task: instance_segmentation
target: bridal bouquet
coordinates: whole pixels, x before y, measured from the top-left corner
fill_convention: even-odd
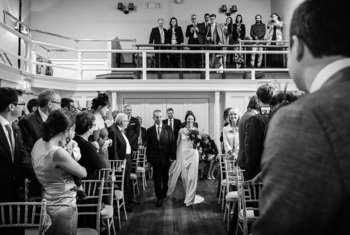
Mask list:
[[[200,142],[201,138],[200,134],[199,133],[198,129],[194,128],[189,128],[188,131],[188,135],[189,141],[192,141],[193,145],[193,149],[197,149],[198,143]]]

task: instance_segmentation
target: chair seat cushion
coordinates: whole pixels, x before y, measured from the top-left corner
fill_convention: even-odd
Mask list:
[[[247,220],[253,220],[257,217],[254,216],[254,210],[250,209],[247,209],[246,212]],[[243,209],[241,209],[239,214],[238,217],[240,220],[243,220]]]
[[[114,209],[113,208],[111,205],[105,205],[103,209],[101,211],[101,218],[103,219],[112,218],[113,216]]]
[[[89,228],[78,228],[77,231],[77,235],[99,235],[97,231],[95,229]]]
[[[25,231],[25,235],[38,235],[39,233],[39,229],[35,228],[26,228]]]
[[[143,167],[137,167],[137,172],[145,172],[145,168]]]
[[[226,179],[222,179],[224,180],[221,180],[221,186],[225,186],[226,188]]]
[[[232,191],[226,194],[226,200],[229,201],[237,200],[238,198],[238,192],[236,191]]]
[[[135,173],[131,173],[130,176],[131,181],[132,180],[136,180],[137,179],[137,175]]]
[[[116,190],[114,191],[115,195],[115,199],[120,200],[123,198],[123,192],[120,190]]]

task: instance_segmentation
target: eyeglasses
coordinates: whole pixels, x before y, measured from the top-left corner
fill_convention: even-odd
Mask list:
[[[61,102],[53,101],[50,102],[61,105]]]
[[[14,103],[14,105],[18,106],[18,105],[22,106],[26,106],[25,105],[24,101],[23,103]]]

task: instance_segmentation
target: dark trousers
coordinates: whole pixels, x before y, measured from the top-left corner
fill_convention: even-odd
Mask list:
[[[159,164],[153,164],[153,176],[154,182],[155,192],[157,199],[162,199],[166,197],[167,192],[168,188],[168,184],[169,172],[170,165],[162,165],[158,163]]]
[[[187,65],[188,68],[201,68],[203,63],[203,55],[205,54],[198,54],[192,53],[194,54],[188,54]],[[202,50],[202,48],[200,47],[190,47],[190,50]],[[198,39],[193,39],[192,45],[193,44],[200,44]]]
[[[126,205],[130,205],[132,200],[132,183],[130,179],[130,177],[132,166],[132,162],[131,155],[129,154],[127,154],[125,158],[126,160],[125,172],[124,185],[124,197]]]

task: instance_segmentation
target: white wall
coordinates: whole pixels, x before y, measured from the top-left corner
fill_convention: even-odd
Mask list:
[[[283,33],[284,39],[289,40],[289,35],[290,23],[294,9],[302,2],[305,0],[286,0],[280,1],[282,0],[271,0],[271,11],[274,12],[275,12],[280,15],[280,16],[284,22],[285,23]]]
[[[117,36],[120,38],[135,38],[138,43],[148,43],[149,35],[152,27],[156,26],[158,18],[164,18],[167,28],[170,17],[174,16],[178,18],[179,24],[185,32],[186,25],[190,23],[190,17],[193,13],[197,14],[200,22],[202,22],[204,13],[208,12],[217,14],[218,22],[224,23],[226,16],[217,12],[219,8],[222,4],[227,4],[229,8],[234,4],[237,5],[238,13],[243,15],[244,21],[248,29],[254,21],[254,17],[257,13],[261,14],[266,23],[271,11],[271,0],[243,0],[229,1],[225,0],[221,1],[203,0],[184,0],[182,4],[176,4],[174,0],[139,0],[135,1],[109,0],[32,0],[32,27],[77,38],[88,38],[111,39]],[[132,1],[138,10],[126,15],[116,9],[118,1],[127,4]],[[145,9],[146,2],[161,2],[161,9]],[[39,40],[44,37],[41,35],[33,35]]]

